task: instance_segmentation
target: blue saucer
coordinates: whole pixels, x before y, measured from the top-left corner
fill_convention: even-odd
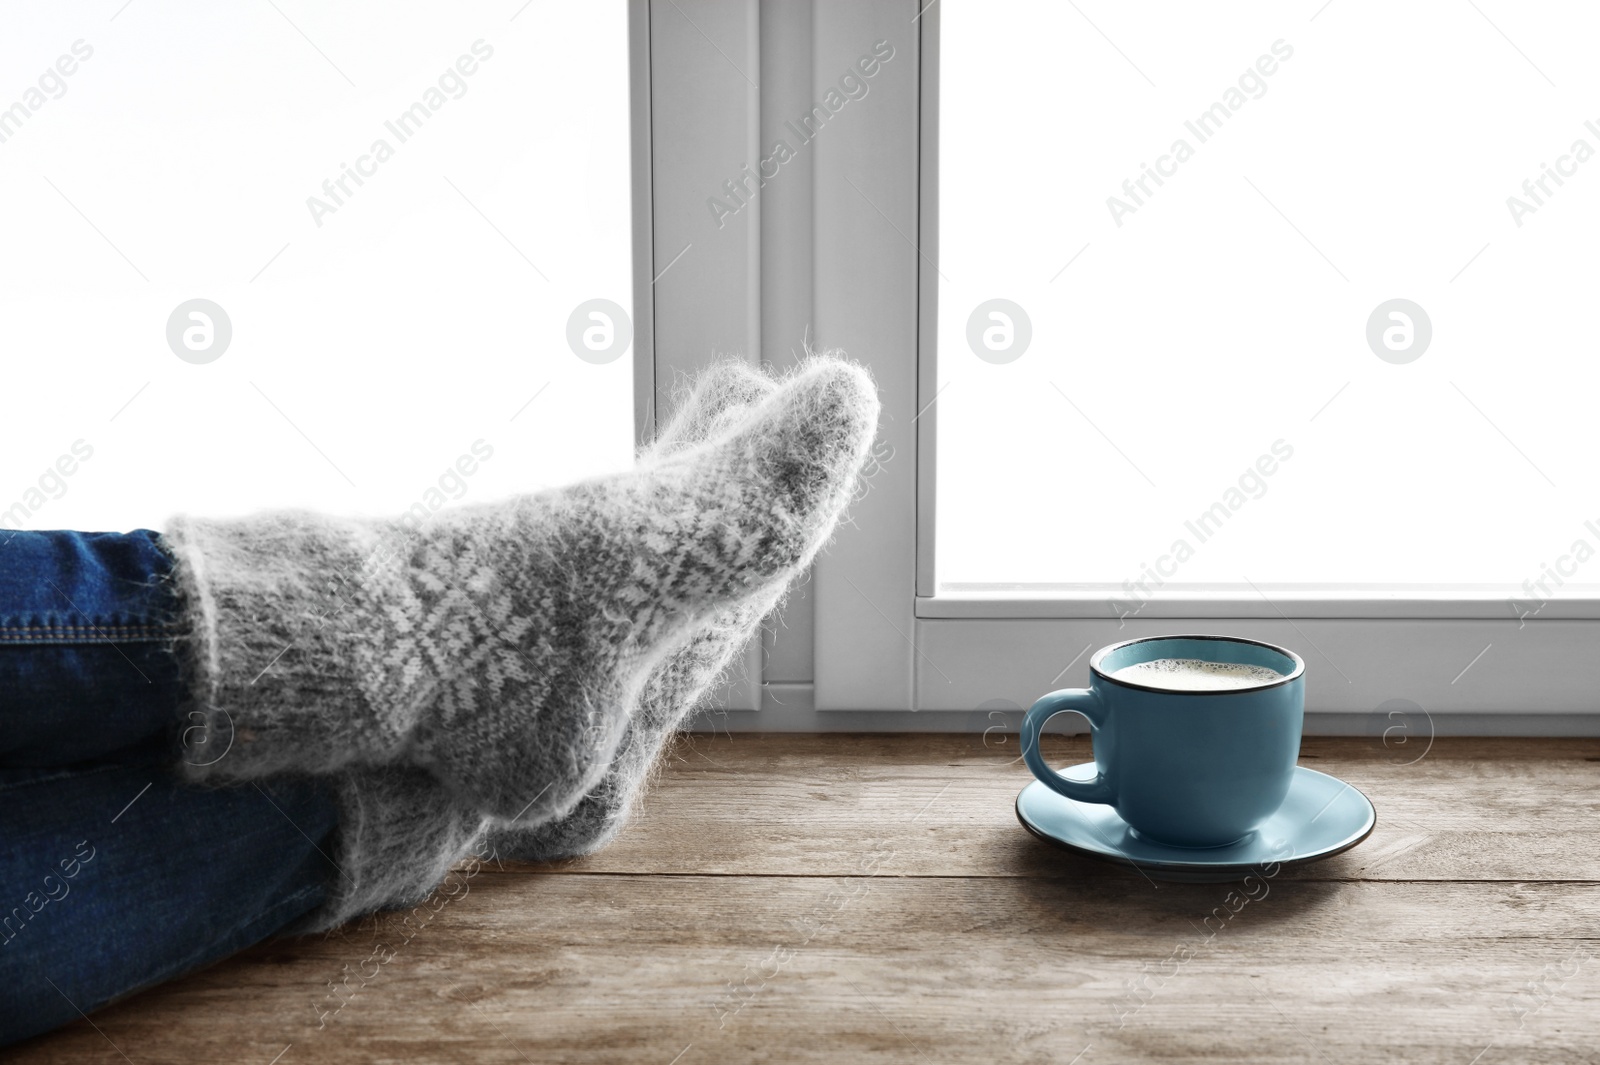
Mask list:
[[[1298,766],[1283,805],[1249,835],[1234,843],[1216,848],[1187,848],[1159,843],[1139,835],[1110,806],[1072,801],[1035,780],[1022,790],[1016,801],[1017,818],[1029,832],[1046,841],[1094,858],[1137,868],[1151,878],[1179,882],[1206,883],[1236,881],[1248,875],[1274,876],[1273,862],[1285,868],[1323,859],[1347,850],[1367,838],[1376,824],[1375,807],[1357,788],[1329,775]],[[1059,771],[1065,776],[1087,780],[1096,774],[1093,762]]]

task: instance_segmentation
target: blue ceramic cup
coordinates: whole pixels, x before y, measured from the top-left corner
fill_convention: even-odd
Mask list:
[[[1021,728],[1021,744],[1027,765],[1042,783],[1072,800],[1110,805],[1137,833],[1158,842],[1187,847],[1223,846],[1241,839],[1282,805],[1297,762],[1302,730],[1304,662],[1293,652],[1267,643],[1232,637],[1182,634],[1133,640],[1105,647],[1091,657],[1088,689],[1065,689],[1043,696],[1029,709]],[[1269,667],[1283,678],[1243,688],[1219,690],[1172,690],[1113,678],[1118,669],[1159,659],[1188,659]],[[1097,773],[1091,781],[1071,778],[1047,766],[1038,749],[1039,734],[1050,717],[1068,711],[1079,713],[1089,721]]]

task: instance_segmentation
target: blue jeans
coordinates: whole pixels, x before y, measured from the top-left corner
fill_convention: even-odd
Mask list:
[[[67,1023],[120,996],[214,962],[268,937],[322,903],[332,868],[325,856],[338,817],[332,791],[324,781],[294,778],[224,788],[186,784],[177,773],[185,696],[170,641],[187,635],[166,576],[173,565],[156,532],[0,532],[0,1046]]]

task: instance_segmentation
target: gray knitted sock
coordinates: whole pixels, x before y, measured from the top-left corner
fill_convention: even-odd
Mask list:
[[[486,820],[459,805],[429,773],[408,769],[346,769],[339,774],[340,829],[333,842],[333,860],[339,868],[326,903],[291,929],[291,935],[323,931],[372,911],[421,903],[453,866],[484,840]],[[591,850],[615,835],[665,739],[753,633],[765,611],[751,601],[719,616],[653,672],[608,771],[570,814],[533,829],[507,829],[489,840],[497,854],[530,860]],[[697,376],[673,417],[640,459],[681,451],[730,429],[749,406],[777,390],[777,382],[739,362],[714,365]]]
[[[716,616],[783,587],[811,561],[848,501],[869,449],[879,406],[866,372],[838,359],[816,359],[717,440],[648,459],[632,472],[507,501],[450,510],[416,534],[397,521],[337,519],[305,512],[271,513],[229,522],[179,518],[165,537],[177,560],[174,572],[196,635],[185,661],[197,700],[207,708],[207,735],[231,734],[229,755],[192,771],[211,778],[240,779],[284,771],[330,772],[346,765],[410,764],[431,770],[465,808],[524,824],[537,824],[569,811],[598,782],[655,667]]]
[[[775,393],[780,388],[780,379],[738,360],[726,360],[708,366],[678,387],[674,413],[657,434],[653,442],[640,451],[640,462],[677,453],[715,438],[732,429],[747,416],[751,407]]]
[[[759,629],[762,618],[776,606],[787,588],[775,587],[718,616],[652,672],[608,771],[568,815],[531,828],[509,828],[490,831],[495,851],[503,857],[539,862],[589,853],[605,845],[621,830],[667,742]],[[684,450],[718,434],[779,387],[777,381],[738,362],[717,365],[699,375],[692,391],[681,400],[675,415],[641,458]]]
[[[405,767],[349,768],[335,777],[336,799],[341,814],[329,857],[337,869],[328,884],[329,895],[324,904],[286,930],[287,934],[305,934],[327,930],[368,912],[416,904],[426,899],[455,863],[484,838],[485,818],[455,801],[444,786],[427,772]]]

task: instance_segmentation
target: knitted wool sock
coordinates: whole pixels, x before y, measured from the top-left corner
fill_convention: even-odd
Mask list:
[[[639,460],[644,463],[655,457],[672,455],[715,438],[732,429],[749,413],[749,408],[768,398],[780,388],[780,379],[738,360],[724,360],[700,370],[686,387],[680,389],[674,414],[660,430],[653,442],[641,450]]]
[[[784,586],[811,561],[848,501],[871,442],[878,407],[870,380],[862,369],[836,359],[816,359],[718,440],[647,460],[634,471],[512,500],[449,510],[418,532],[397,521],[338,519],[296,510],[225,522],[178,518],[165,538],[177,561],[173,571],[196,634],[185,660],[195,697],[207,710],[206,734],[233,736],[228,755],[192,771],[209,778],[241,779],[285,771],[330,772],[346,765],[409,764],[431,770],[465,807],[505,820],[534,825],[566,813],[599,781],[652,671],[698,629],[747,599]]]
[[[416,904],[426,899],[453,866],[484,838],[484,816],[458,804],[441,783],[424,771],[404,767],[352,768],[337,775],[335,786],[340,815],[330,857],[337,870],[329,882],[326,902],[287,930],[288,935],[325,931],[365,913]]]
[[[667,742],[757,632],[763,617],[778,605],[787,588],[774,587],[719,615],[651,673],[637,709],[605,774],[568,815],[535,827],[492,830],[491,837],[497,854],[518,860],[541,861],[587,854],[605,845],[621,830]],[[737,361],[714,366],[701,373],[669,423],[640,458],[674,453],[718,435],[778,387],[777,381]]]
[[[485,839],[484,820],[459,807],[432,776],[416,770],[351,769],[339,773],[340,830],[334,841],[334,862],[339,868],[329,900],[290,931],[297,933],[324,931],[372,910],[401,907],[423,901],[454,864]],[[529,860],[586,852],[606,843],[622,825],[632,801],[666,739],[755,631],[765,611],[753,600],[719,616],[653,672],[608,771],[570,814],[533,829],[506,829],[489,839],[496,854]],[[724,363],[703,371],[655,442],[640,455],[642,460],[683,450],[730,429],[737,417],[778,388],[776,381],[740,363]]]

